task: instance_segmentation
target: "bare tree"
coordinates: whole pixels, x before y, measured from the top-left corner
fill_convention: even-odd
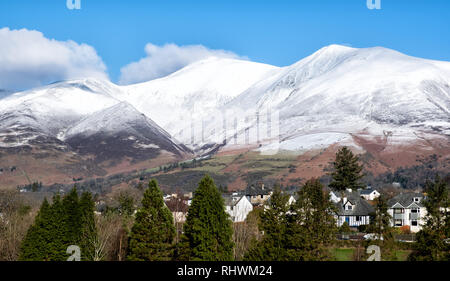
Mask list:
[[[258,228],[259,216],[259,209],[255,209],[247,215],[247,219],[243,222],[233,223],[233,240],[235,245],[234,250],[234,260],[242,260],[245,254],[249,249],[251,245],[252,240],[256,239],[257,240],[261,239],[261,234]]]
[[[37,209],[32,209],[26,202],[19,192],[12,190],[1,190],[0,193],[0,260],[7,261],[14,261],[18,259],[20,252],[20,248],[21,242],[32,223],[37,212]]]

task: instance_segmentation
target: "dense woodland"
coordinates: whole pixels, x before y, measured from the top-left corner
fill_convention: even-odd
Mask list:
[[[273,194],[263,207],[255,208],[243,223],[233,223],[226,212],[222,195],[227,189],[217,185],[212,177],[205,175],[195,185],[192,203],[188,209],[185,223],[181,226],[176,224],[172,214],[163,199],[163,193],[156,179],[150,180],[146,186],[142,184],[115,189],[106,196],[91,193],[85,188],[74,187],[68,192],[48,193],[45,199],[29,196],[39,192],[0,191],[0,260],[23,260],[56,261],[68,259],[67,247],[74,245],[80,248],[80,259],[86,261],[203,261],[227,261],[236,260],[259,261],[284,261],[339,260],[338,250],[352,249],[352,260],[364,260],[368,258],[364,249],[370,244],[377,244],[382,248],[382,260],[400,260],[399,253],[406,254],[408,260],[450,260],[450,246],[447,240],[450,236],[449,193],[448,175],[445,179],[436,174],[425,180],[424,191],[428,194],[425,203],[428,212],[426,226],[417,234],[415,243],[401,243],[394,238],[401,230],[390,227],[387,203],[389,193],[385,193],[375,201],[371,223],[364,231],[384,236],[384,240],[368,241],[342,241],[337,239],[339,233],[347,233],[353,231],[345,225],[337,229],[333,212],[335,207],[329,199],[328,189],[340,192],[348,188],[357,189],[366,185],[362,162],[345,147],[337,152],[329,177],[329,185],[318,179],[309,179],[301,187],[296,189],[298,200],[293,204],[288,204],[288,196],[284,189],[277,185],[273,186]],[[392,178],[407,176],[407,173],[400,173]],[[43,188],[37,183],[30,188]]]

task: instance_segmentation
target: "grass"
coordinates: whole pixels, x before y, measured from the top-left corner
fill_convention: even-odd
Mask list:
[[[398,261],[407,261],[408,255],[412,252],[409,250],[397,250],[396,253],[396,257]]]
[[[354,249],[352,248],[334,248],[333,251],[334,256],[337,262],[338,261],[352,261],[353,259]]]

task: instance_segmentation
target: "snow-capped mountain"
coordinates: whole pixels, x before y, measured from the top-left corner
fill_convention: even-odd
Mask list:
[[[192,119],[208,116],[209,111],[215,110],[233,99],[255,83],[271,75],[278,67],[247,61],[212,57],[192,64],[166,77],[147,82],[123,87],[124,94],[116,98],[127,101],[132,104],[140,111],[145,114],[173,135],[190,127]]]
[[[278,67],[243,60],[211,58],[194,63],[166,77],[135,85],[119,86],[108,81],[93,79],[65,81],[10,95],[0,100],[0,149],[14,149],[26,146],[44,147],[82,155],[93,155],[98,161],[107,161],[113,158],[125,158],[135,162],[155,157],[166,152],[171,155],[170,161],[193,156],[191,148],[200,154],[213,151],[220,147],[229,148],[244,145],[256,145],[260,151],[305,150],[324,148],[337,143],[358,146],[357,138],[372,139],[385,145],[412,145],[415,141],[436,138],[444,139],[444,150],[448,151],[450,131],[450,63],[416,58],[380,47],[360,49],[336,45],[330,45],[290,66]],[[227,119],[219,119],[225,111]]]
[[[7,128],[13,126],[25,126],[30,127],[51,135],[56,135],[75,122],[88,115],[118,103],[120,101],[112,97],[112,93],[119,90],[115,85],[107,81],[91,79],[80,80],[55,83],[47,86],[23,92],[17,93],[7,97],[0,102],[0,118],[3,118],[0,124],[0,128]]]
[[[72,126],[60,137],[79,153],[96,155],[98,160],[120,159],[123,157],[127,157],[137,160],[142,160],[154,158],[162,151],[181,156],[189,151],[185,146],[172,139],[170,135],[150,119],[143,114],[139,112],[127,102],[122,102],[95,113],[83,119]]]
[[[11,95],[0,102],[0,149],[13,149],[25,146],[34,147],[41,151],[45,149],[57,150],[61,152],[73,152],[83,155],[92,155],[97,162],[106,161],[125,157],[134,161],[155,158],[161,153],[171,155],[182,158],[191,153],[187,148],[175,140],[166,132],[149,118],[139,112],[131,105],[116,98],[122,92],[121,88],[108,81],[93,79],[58,82],[47,86]]]
[[[282,149],[307,149],[327,146],[337,142],[351,142],[351,134],[365,133],[383,136],[388,130],[392,141],[397,137],[399,142],[417,138],[417,132],[438,133],[450,136],[450,63],[410,57],[395,51],[379,47],[373,48],[359,49],[336,45],[332,45],[323,48],[312,55],[290,66],[272,71],[270,76],[254,84],[220,109],[224,111],[237,109],[256,112],[268,109],[279,114],[280,126],[280,144]],[[248,127],[256,130],[256,121]],[[210,125],[206,131],[210,131]]]

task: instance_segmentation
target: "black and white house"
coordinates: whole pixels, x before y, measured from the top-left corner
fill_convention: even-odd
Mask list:
[[[335,216],[336,216],[337,224],[340,228],[345,222],[351,227],[357,227],[362,225],[366,225],[370,224],[370,214],[374,213],[374,208],[363,198],[361,196],[360,191],[354,191],[346,190],[342,199],[340,194],[334,192],[330,192],[331,200],[335,203],[337,210]]]

